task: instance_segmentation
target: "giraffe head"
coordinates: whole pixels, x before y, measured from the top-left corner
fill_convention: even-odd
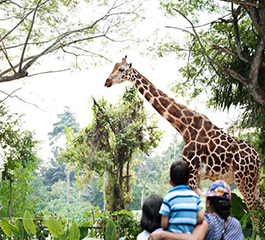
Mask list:
[[[120,83],[125,81],[126,79],[122,77],[127,69],[131,68],[131,64],[129,64],[126,62],[127,56],[125,56],[120,63],[116,63],[113,70],[106,81],[105,84],[106,87],[111,87],[112,85]]]

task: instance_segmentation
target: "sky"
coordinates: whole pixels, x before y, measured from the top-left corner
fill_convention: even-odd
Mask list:
[[[31,78],[6,84],[2,89],[9,93],[15,89],[22,86],[22,89],[17,92],[18,96],[29,103],[25,103],[15,98],[10,99],[6,102],[11,111],[23,114],[24,127],[35,132],[37,137],[41,142],[41,146],[40,157],[45,158],[50,155],[50,148],[47,134],[52,131],[54,123],[58,121],[57,115],[63,112],[65,106],[69,106],[72,112],[75,113],[76,118],[81,127],[86,127],[92,118],[91,101],[92,96],[97,99],[103,97],[109,102],[115,104],[123,94],[126,86],[131,83],[124,83],[117,85],[113,85],[110,89],[104,86],[105,81],[115,65],[110,63],[105,66],[101,66],[80,72],[54,73]],[[148,64],[142,64],[146,59],[132,52],[128,54],[128,62],[132,62],[134,68],[150,80],[157,88],[161,90],[169,96],[175,98],[176,102],[187,105],[184,99],[176,99],[170,89],[170,83],[179,75],[176,67],[177,61],[174,57],[170,56],[153,61]],[[190,102],[188,107],[204,114],[210,118],[214,124],[222,128],[226,128],[231,120],[235,120],[235,116],[222,112],[206,109],[204,105],[197,102]],[[176,131],[166,120],[162,118],[146,100],[144,100],[146,109],[153,114],[159,121],[159,127],[164,131],[163,138],[160,145],[160,149],[166,149],[176,132]],[[119,62],[122,56],[117,56],[116,61]],[[167,63],[171,62],[172,66]]]
[[[181,104],[187,105],[184,99],[176,99],[170,89],[169,85],[174,81],[182,80],[178,71],[179,67],[183,64],[172,55],[154,59],[149,56],[143,56],[141,53],[143,46],[139,45],[139,49],[133,49],[124,51],[121,56],[113,53],[110,57],[113,63],[106,62],[95,67],[89,66],[89,69],[80,71],[76,70],[71,71],[46,74],[25,78],[21,80],[1,84],[1,90],[10,93],[16,89],[23,88],[15,93],[28,104],[15,98],[10,98],[5,102],[11,112],[17,112],[24,115],[23,119],[25,123],[24,127],[35,132],[37,137],[41,142],[41,149],[38,153],[41,158],[46,159],[50,156],[50,148],[47,134],[52,131],[54,123],[58,121],[57,115],[63,112],[65,106],[70,107],[71,111],[75,113],[76,118],[81,127],[86,127],[92,118],[91,103],[91,96],[97,99],[103,97],[111,103],[115,104],[124,91],[127,83],[115,85],[110,88],[104,86],[105,81],[111,72],[116,62],[120,62],[122,57],[128,56],[127,62],[132,62],[133,67],[147,78],[158,88]],[[163,31],[171,31],[172,36],[180,37],[179,33],[173,32],[164,27],[175,23],[163,17],[157,6],[146,9],[146,21],[142,23],[137,30],[142,34],[149,34],[156,29],[160,27]],[[213,123],[222,128],[226,128],[230,122],[236,119],[237,112],[229,113],[213,111],[205,108],[203,104],[196,102],[190,102],[188,107],[206,115]],[[154,110],[152,106],[145,99],[145,107],[159,119],[159,126],[164,132],[162,140],[159,149],[165,149],[171,141],[176,132],[174,128]],[[53,55],[47,60],[45,58],[40,68],[48,67],[50,63],[57,64]],[[62,63],[58,64],[58,69],[64,68]]]

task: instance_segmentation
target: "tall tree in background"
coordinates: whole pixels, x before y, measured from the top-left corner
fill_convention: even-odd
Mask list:
[[[76,122],[76,119],[73,112],[71,111],[69,107],[65,106],[64,112],[60,114],[58,114],[59,121],[53,124],[53,130],[50,132],[48,134],[50,141],[50,145],[53,145],[53,149],[54,159],[53,161],[56,161],[56,159],[60,154],[62,148],[58,145],[57,145],[60,138],[65,136],[65,132],[67,128],[71,128],[74,133],[78,132],[79,130],[79,123]],[[57,179],[61,179],[65,177],[66,175],[67,187],[67,203],[71,202],[70,201],[70,169],[65,167],[64,163],[59,163],[58,167],[56,169],[58,170],[53,174],[53,178],[57,177]],[[61,172],[62,168],[64,172]]]
[[[102,48],[102,45],[115,42],[122,42],[128,40],[128,35],[135,19],[140,19],[141,4],[137,1],[120,1],[90,0],[73,1],[61,0],[22,0],[18,3],[8,0],[0,1],[1,30],[0,28],[0,57],[1,61],[0,78],[0,83],[11,81],[41,73],[35,71],[34,66],[45,61],[45,56],[50,55],[56,55],[57,60],[64,59],[68,56],[72,58],[71,61],[78,67],[81,62],[89,58],[94,63],[94,57],[102,57],[106,54],[107,48]],[[54,68],[55,64],[50,64],[47,70],[42,70],[42,73],[56,71],[67,70],[69,67],[64,65],[63,69]]]
[[[157,122],[148,123],[147,119],[149,118],[147,113],[144,109],[143,102],[139,97],[134,87],[127,89],[122,98],[117,105],[111,105],[102,99],[99,101],[93,99],[93,106],[94,118],[91,125],[86,129],[86,142],[84,142],[85,138],[81,135],[77,136],[75,141],[72,141],[73,145],[68,147],[62,155],[63,159],[67,159],[79,164],[79,168],[91,175],[92,170],[103,176],[105,172],[107,175],[107,181],[105,189],[107,208],[110,211],[125,209],[130,200],[131,188],[130,177],[131,179],[131,167],[133,155],[136,151],[148,152],[152,147],[156,147],[160,138],[161,134],[157,127]],[[76,148],[79,144],[88,146],[77,154]]]
[[[174,90],[178,93],[188,93],[192,88],[191,97],[196,98],[207,91],[208,101],[209,105],[222,109],[230,109],[231,106],[240,107],[243,111],[242,119],[240,117],[240,124],[243,128],[247,127],[256,129],[259,139],[253,140],[256,147],[263,156],[265,152],[264,146],[265,132],[265,58],[264,50],[265,46],[265,1],[255,1],[245,0],[241,1],[219,0],[197,0],[195,1],[185,1],[177,3],[170,1],[161,1],[161,4],[171,17],[179,17],[189,25],[184,29],[177,25],[167,26],[174,31],[182,31],[187,33],[188,39],[183,45],[175,42],[162,43],[159,47],[159,53],[163,54],[168,51],[174,52],[179,56],[187,58],[187,64],[180,69],[186,81],[175,83]]]

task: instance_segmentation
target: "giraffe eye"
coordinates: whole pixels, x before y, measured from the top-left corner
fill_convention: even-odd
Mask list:
[[[122,68],[119,68],[120,73],[121,72],[125,71],[125,69],[121,67]]]

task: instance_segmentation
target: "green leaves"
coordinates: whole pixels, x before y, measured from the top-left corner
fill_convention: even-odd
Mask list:
[[[116,240],[117,238],[117,231],[116,226],[112,219],[109,219],[108,223],[107,223],[105,235],[106,240]]]
[[[1,223],[1,227],[4,233],[9,237],[14,237],[19,232],[19,228],[16,226],[9,223],[7,219],[3,219]]]
[[[33,233],[31,234],[36,234],[36,227],[33,221],[32,216],[29,212],[30,211],[25,211],[25,213],[23,219],[23,224],[25,229],[28,234]]]
[[[31,197],[32,189],[30,183],[33,178],[33,173],[37,167],[39,162],[37,156],[35,147],[37,143],[32,132],[23,129],[22,121],[21,117],[16,114],[9,114],[4,105],[0,105],[0,140],[1,158],[4,164],[3,169],[0,170],[1,175],[0,176],[1,180],[0,189],[0,201],[2,205],[0,212],[1,216],[22,215],[26,209],[31,209],[34,203],[34,198]]]
[[[79,240],[80,236],[80,231],[77,224],[74,222],[73,222],[70,228],[69,236],[69,240]]]
[[[106,188],[107,193],[106,196],[108,204],[108,210],[113,211],[124,209],[126,203],[130,202],[130,182],[129,178],[131,177],[130,168],[133,154],[138,151],[147,152],[157,145],[161,137],[161,132],[158,128],[157,123],[154,119],[150,123],[148,119],[152,118],[144,108],[143,102],[139,96],[137,91],[133,85],[132,87],[128,88],[118,103],[114,105],[110,104],[103,98],[99,100],[93,99],[93,105],[92,109],[94,113],[94,117],[92,121],[86,129],[76,134],[72,131],[68,130],[66,150],[62,152],[61,157],[64,161],[74,163],[77,169],[84,172],[83,176],[87,173],[95,172],[100,175],[108,174],[108,182]]]
[[[91,212],[91,216],[87,211],[87,218],[83,223],[79,225],[73,221],[69,221],[55,218],[51,216],[47,219],[47,214],[37,215],[32,216],[29,212],[25,213],[23,219],[15,219],[9,220],[5,218],[0,221],[0,232],[1,240],[6,240],[13,239],[17,240],[34,239],[43,239],[66,240],[78,240],[87,237],[102,239],[104,238],[108,240],[116,240],[118,236],[117,232],[117,228],[119,228],[120,237],[124,237],[129,240],[134,240],[141,230],[138,222],[135,218],[132,212],[122,211],[111,213],[102,211],[96,206]]]
[[[64,233],[63,227],[61,223],[57,220],[52,217],[49,217],[47,224],[48,228],[48,229],[53,236],[57,238],[58,237]]]

